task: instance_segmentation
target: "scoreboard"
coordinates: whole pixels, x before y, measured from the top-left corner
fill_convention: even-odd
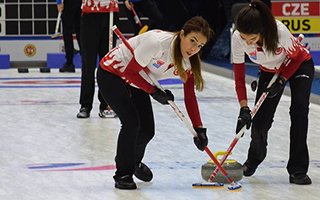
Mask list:
[[[315,2],[311,1],[303,2],[305,1],[293,1],[291,2],[282,1],[278,2],[272,2],[272,9],[273,15],[277,17],[280,20],[290,29],[292,33],[320,33],[320,18],[319,1]]]
[[[272,12],[275,18],[283,22],[288,28],[292,34],[297,34],[297,35],[301,33],[305,35],[305,39],[303,41],[311,51],[320,51],[320,0],[297,0],[293,1],[285,0],[272,0]]]

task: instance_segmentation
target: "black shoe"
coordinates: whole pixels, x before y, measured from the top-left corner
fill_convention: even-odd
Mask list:
[[[139,179],[145,182],[148,182],[152,180],[153,176],[152,172],[149,168],[148,166],[143,163],[139,163],[139,164],[140,165],[136,166],[134,175]]]
[[[247,177],[251,176],[255,173],[256,169],[255,167],[252,167],[246,163],[244,163],[243,166],[243,175]]]
[[[90,116],[90,109],[85,107],[82,107],[77,115],[77,118],[89,118]]]
[[[74,64],[64,64],[64,66],[63,67],[59,69],[59,72],[63,73],[66,72],[75,72],[75,68]]]
[[[291,174],[289,177],[289,182],[294,184],[303,185],[308,185],[312,183],[312,182],[309,176],[305,174]]]
[[[132,190],[137,188],[137,187],[134,181],[133,180],[132,176],[128,175],[127,175],[120,177],[114,176],[115,184],[115,188],[122,189]]]

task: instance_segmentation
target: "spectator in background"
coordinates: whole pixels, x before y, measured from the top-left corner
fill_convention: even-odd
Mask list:
[[[109,26],[110,12],[114,12],[115,16],[114,18],[116,23],[118,19],[117,12],[119,12],[118,1],[116,0],[83,0],[82,6],[81,29],[81,45],[82,69],[81,82],[80,101],[81,107],[79,113],[77,114],[77,118],[89,118],[93,105],[94,96],[95,88],[95,73],[97,66],[97,55],[99,58],[99,60],[108,52],[110,36],[109,37],[110,30]],[[99,90],[98,93],[98,98],[100,102],[99,111],[98,115],[102,118],[112,117],[116,117],[115,113],[109,108],[107,103],[102,97]]]
[[[226,18],[224,9],[223,0],[196,0],[198,1],[190,0],[182,0],[182,2],[185,6],[188,12],[190,17],[195,16],[201,16],[208,21],[208,22],[213,29],[214,27],[215,33],[215,37],[219,36],[225,27],[227,23],[227,18]],[[201,58],[206,58],[211,50],[213,46],[216,41],[216,38],[212,38],[214,39],[208,42],[208,43],[202,50]]]
[[[143,16],[148,17],[150,21],[150,24],[148,25],[148,29],[164,29],[164,19],[162,14],[158,8],[156,2],[153,0],[124,0],[124,3],[127,9],[125,9],[128,17],[128,19],[133,26],[135,35],[137,35],[141,29],[143,27],[141,27],[135,22],[134,15],[132,11],[132,7],[134,7],[135,11],[139,13],[143,13]]]
[[[61,16],[62,20],[63,37],[65,49],[66,58],[66,62],[63,66],[63,67],[58,70],[61,72],[75,72],[75,67],[73,63],[73,59],[75,51],[74,48],[73,37],[73,33],[75,32],[79,47],[81,46],[80,43],[80,26],[81,8],[81,4],[82,0],[57,0],[57,8],[58,12],[62,12]]]
[[[211,28],[215,30],[215,37],[219,36],[226,24],[226,19],[223,6],[223,0],[217,0],[214,1],[210,0],[174,0],[176,1],[168,0],[155,0],[159,6],[159,9],[165,17],[166,30],[175,31],[180,30],[185,21],[190,18],[194,16],[201,16],[210,23]],[[205,45],[201,52],[201,58],[206,58],[215,42],[217,38],[213,38],[213,39],[209,41],[207,45]]]
[[[154,0],[158,3],[158,8],[165,17],[165,23],[166,25],[165,30],[172,31],[179,31],[182,27],[186,21],[192,17],[189,12],[182,0]]]

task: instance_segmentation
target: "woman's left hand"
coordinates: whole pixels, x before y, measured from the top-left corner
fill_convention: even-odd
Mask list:
[[[268,96],[266,97],[270,98],[274,98],[278,93],[284,89],[286,82],[285,78],[283,76],[279,76],[277,79],[270,87],[265,89],[265,92],[268,92]]]
[[[205,148],[208,144],[208,139],[206,133],[207,129],[205,128],[194,128],[197,133],[197,137],[192,138],[194,139],[194,143],[199,150],[204,151]]]

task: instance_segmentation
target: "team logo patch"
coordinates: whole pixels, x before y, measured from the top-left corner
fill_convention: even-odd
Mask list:
[[[157,68],[161,67],[165,62],[161,60],[155,60],[157,61],[153,63],[153,66]]]
[[[254,51],[249,53],[249,57],[254,60],[258,59],[257,58],[257,53],[258,52]]]
[[[282,53],[283,49],[284,48],[279,47],[279,49],[278,47],[275,53],[275,55],[280,55]]]
[[[24,48],[24,52],[26,56],[31,57],[33,57],[36,53],[36,49],[35,45],[31,44],[27,44]]]

